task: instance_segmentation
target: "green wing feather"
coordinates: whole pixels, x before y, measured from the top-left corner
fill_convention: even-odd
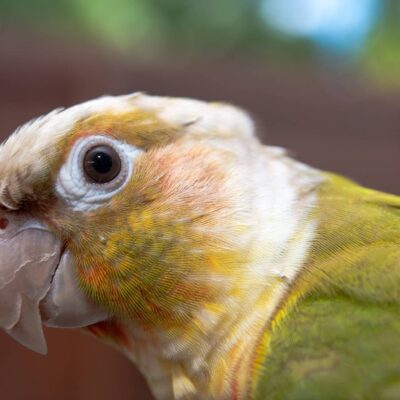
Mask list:
[[[256,390],[256,399],[320,399],[400,399],[400,198],[360,187],[342,178],[328,174],[327,181],[320,189],[320,202],[316,214],[320,222],[317,237],[313,245],[307,262],[277,314],[268,332],[269,342],[264,363],[260,368]]]

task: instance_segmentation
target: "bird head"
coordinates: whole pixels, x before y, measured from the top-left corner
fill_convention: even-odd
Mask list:
[[[39,352],[47,351],[41,325],[73,328],[88,327],[99,334],[99,326],[106,322],[120,323],[167,346],[162,347],[165,353],[177,355],[197,349],[197,359],[215,345],[210,338],[210,330],[230,331],[233,325],[242,332],[246,329],[260,329],[265,319],[253,319],[258,325],[243,322],[238,317],[252,308],[257,313],[273,307],[301,264],[312,232],[310,213],[314,200],[312,189],[319,181],[315,172],[288,159],[280,149],[263,147],[253,134],[254,126],[248,114],[230,105],[185,99],[154,97],[137,93],[132,95],[97,99],[63,110],[56,110],[21,127],[0,147],[0,327],[20,342]],[[287,244],[294,240],[299,244],[289,251]]]

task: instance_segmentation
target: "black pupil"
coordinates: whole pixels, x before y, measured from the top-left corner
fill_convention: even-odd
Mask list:
[[[114,179],[121,171],[121,161],[119,156],[115,149],[110,146],[104,145],[96,146],[86,152],[84,159],[84,170],[89,181],[97,183],[107,183]]]
[[[100,174],[104,174],[108,172],[112,169],[113,163],[112,157],[108,154],[104,152],[100,151],[98,151],[93,154],[91,162],[92,164],[93,169],[96,171]]]

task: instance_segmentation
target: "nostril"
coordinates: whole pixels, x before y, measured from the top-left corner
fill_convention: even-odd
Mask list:
[[[6,218],[0,218],[0,230],[2,230],[6,229],[9,223],[8,219]]]

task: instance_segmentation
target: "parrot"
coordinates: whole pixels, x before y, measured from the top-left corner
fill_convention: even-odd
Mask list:
[[[142,373],[156,399],[243,400],[400,399],[400,197],[366,188],[348,179],[295,161],[284,148],[263,145],[256,134],[261,130],[249,113],[229,103],[156,96],[138,92],[126,95],[101,97],[68,108],[55,110],[18,128],[0,147],[0,328],[15,340],[33,351],[46,354],[47,348],[42,326],[81,330],[124,353]]]

